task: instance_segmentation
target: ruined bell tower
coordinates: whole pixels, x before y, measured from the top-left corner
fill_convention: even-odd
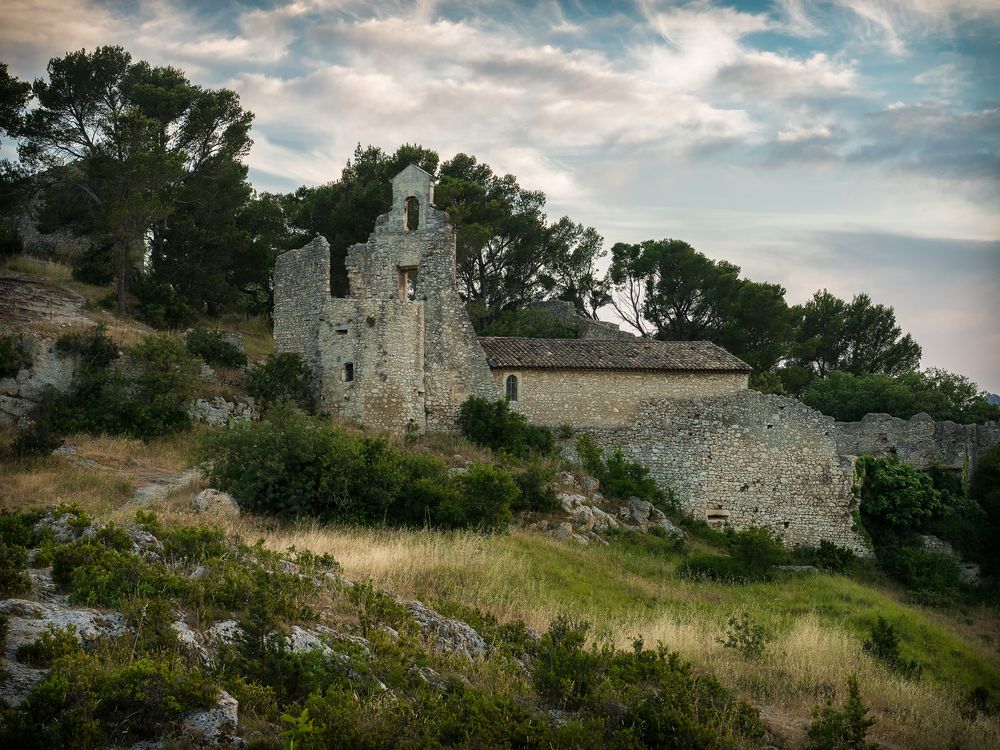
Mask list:
[[[348,297],[335,298],[330,295],[330,247],[323,237],[279,257],[275,267],[275,351],[299,353],[313,368],[320,409],[333,415],[390,432],[437,430],[453,431],[460,404],[471,395],[497,398],[497,388],[457,289],[455,235],[446,213],[433,208],[434,177],[413,164],[393,178],[391,211],[378,217],[368,242],[350,247],[346,260],[349,283]]]

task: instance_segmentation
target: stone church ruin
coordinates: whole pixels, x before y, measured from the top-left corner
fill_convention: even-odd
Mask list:
[[[608,451],[619,446],[627,457],[645,464],[658,482],[674,491],[685,510],[714,524],[771,527],[791,544],[818,544],[823,538],[865,554],[866,546],[854,528],[853,458],[839,456],[832,420],[790,398],[759,394],[746,388],[751,367],[710,342],[659,342],[628,336],[612,325],[592,326],[582,339],[477,338],[457,288],[455,233],[446,213],[433,207],[433,176],[411,164],[392,180],[392,208],[378,218],[367,242],[350,247],[346,261],[349,283],[347,297],[333,297],[330,292],[330,247],[323,237],[279,257],[274,272],[275,351],[297,353],[312,366],[321,411],[382,431],[454,431],[460,406],[468,397],[507,398],[513,408],[539,424],[585,432]]]

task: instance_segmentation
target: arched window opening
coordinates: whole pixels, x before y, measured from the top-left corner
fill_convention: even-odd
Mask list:
[[[403,208],[404,218],[404,228],[408,231],[418,230],[420,217],[419,202],[416,197],[411,196],[404,200]]]
[[[510,375],[506,378],[505,385],[505,390],[507,401],[518,401],[518,378],[514,375]]]

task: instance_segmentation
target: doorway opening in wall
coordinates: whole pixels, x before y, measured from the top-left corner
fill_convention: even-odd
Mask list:
[[[354,368],[353,363],[345,363],[344,368],[344,381],[349,382],[353,381],[354,377]]]
[[[505,381],[505,393],[507,401],[518,401],[518,378],[514,375],[509,375]]]
[[[416,297],[416,284],[418,272],[417,267],[400,267],[399,271],[398,290],[399,298],[411,301],[415,301]]]
[[[416,231],[419,227],[420,214],[419,207],[419,200],[412,196],[405,199],[403,204],[404,212],[404,227],[406,231]]]

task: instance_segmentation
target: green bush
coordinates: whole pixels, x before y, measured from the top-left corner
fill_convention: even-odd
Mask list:
[[[477,397],[470,397],[461,406],[458,423],[463,435],[475,443],[498,452],[503,451],[519,458],[526,458],[533,454],[550,455],[555,452],[555,440],[551,431],[545,428],[529,424],[524,416],[511,410],[509,402],[503,400],[491,401]]]
[[[12,598],[31,590],[31,581],[26,572],[27,560],[27,548],[18,544],[11,544],[4,540],[0,540],[0,598]]]
[[[884,535],[879,538],[876,548],[881,566],[893,577],[905,585],[923,603],[937,606],[952,604],[964,597],[966,587],[963,582],[961,567],[958,562],[951,554],[914,545],[887,542],[888,537]]]
[[[453,478],[458,487],[458,492],[448,498],[438,511],[445,525],[455,528],[472,528],[484,531],[499,531],[507,528],[512,520],[511,505],[518,497],[518,488],[509,472],[502,468],[486,464],[475,464],[465,473]]]
[[[899,648],[899,636],[894,626],[880,616],[870,629],[868,638],[862,644],[863,650],[890,669],[908,678],[918,679],[922,672],[922,668],[916,661],[902,659]]]
[[[99,244],[93,243],[83,254],[72,270],[72,278],[83,283],[99,286],[104,286],[111,283],[115,277],[113,253],[114,244],[110,242]]]
[[[136,316],[141,320],[156,329],[179,329],[190,325],[196,320],[196,312],[175,289],[168,284],[144,278],[133,290],[138,302]]]
[[[860,485],[861,509],[867,528],[879,525],[901,528],[916,529],[945,511],[940,492],[934,488],[932,480],[927,474],[902,463],[894,456],[888,459],[881,459],[870,456],[862,456],[857,463],[856,471]]]
[[[553,465],[537,458],[527,460],[513,476],[520,494],[512,503],[511,510],[529,511],[546,513],[560,510],[561,506],[553,484],[555,480],[556,471]]]
[[[117,346],[107,334],[106,324],[100,323],[85,331],[72,331],[61,335],[56,342],[56,349],[62,353],[78,356],[91,367],[107,367],[119,357],[119,351]]]
[[[830,701],[825,706],[813,708],[813,721],[807,731],[809,741],[808,750],[877,750],[882,746],[867,740],[868,730],[875,724],[875,720],[868,717],[868,710],[861,700],[856,677],[852,675],[848,681],[849,695],[841,709],[835,708]]]
[[[246,390],[257,402],[263,411],[283,401],[288,401],[310,413],[316,408],[312,388],[312,370],[297,353],[270,354],[265,363],[250,368],[246,376]]]
[[[502,312],[498,317],[479,331],[480,336],[488,336],[573,339],[580,338],[577,326],[544,310],[527,308]]]
[[[734,649],[747,659],[752,660],[758,659],[763,656],[770,638],[764,627],[750,619],[749,615],[744,613],[740,616],[733,615],[729,618],[727,631],[724,637],[716,640],[726,648]]]
[[[89,335],[80,335],[64,345],[76,349],[83,357],[68,391],[54,398],[48,418],[56,433],[86,432],[92,434],[122,435],[146,439],[187,429],[191,426],[186,407],[196,390],[198,363],[176,338],[166,335],[149,336],[129,351],[124,368],[110,364],[117,351],[98,327]]]
[[[81,652],[82,648],[74,627],[57,628],[51,625],[35,641],[19,646],[16,652],[17,660],[36,668],[49,668],[56,659]]]
[[[577,452],[584,468],[599,480],[603,494],[625,500],[635,497],[648,502],[665,512],[674,512],[678,509],[672,491],[663,491],[650,476],[648,468],[638,463],[626,459],[619,447],[605,460],[602,449],[596,445],[588,435],[583,435],[577,442]]]
[[[186,348],[193,355],[202,358],[207,364],[235,368],[246,366],[247,361],[245,353],[227,340],[222,332],[200,329],[196,329],[186,336]]]
[[[30,347],[24,336],[13,334],[0,335],[0,377],[15,377],[20,370],[30,368],[33,363],[33,359]]]
[[[166,732],[186,713],[213,705],[218,690],[196,670],[175,661],[140,659],[126,663],[119,663],[83,653],[74,653],[57,659],[44,679],[34,687],[25,702],[21,722],[10,722],[0,730],[0,744],[27,750],[84,749],[123,745],[128,746],[138,741],[157,738]]]
[[[752,527],[738,532],[727,526],[723,539],[729,555],[725,556],[700,553],[690,555],[680,567],[678,572],[684,577],[697,579],[702,578],[729,582],[764,581],[772,579],[774,566],[784,564],[789,561],[789,554],[780,537],[765,527]]]
[[[797,547],[792,551],[791,556],[797,565],[812,565],[822,570],[833,573],[850,573],[857,565],[858,559],[854,552],[827,540],[821,540],[818,547],[801,546]]]
[[[494,467],[474,466],[465,474],[450,479],[440,459],[394,448],[383,439],[352,434],[325,421],[313,421],[287,405],[273,409],[263,421],[200,434],[194,453],[213,485],[236,496],[248,511],[287,518],[312,517],[327,521],[348,521],[367,524],[382,523],[417,526],[472,527],[494,530],[505,526],[510,520],[510,504],[517,498],[517,488],[508,472]]]

